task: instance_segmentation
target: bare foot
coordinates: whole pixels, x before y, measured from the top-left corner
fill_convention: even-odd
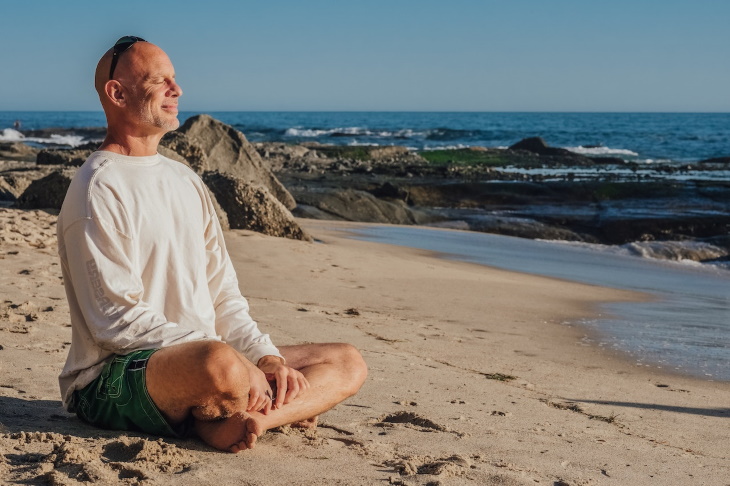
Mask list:
[[[199,437],[209,445],[217,449],[230,452],[237,453],[243,450],[254,448],[257,440],[266,430],[262,420],[263,415],[257,412],[251,413],[237,413],[227,419],[219,421],[196,421],[196,430]]]
[[[260,418],[255,416],[262,414],[253,411],[252,413],[240,414],[240,417],[244,420],[239,429],[238,442],[234,443],[228,450],[233,453],[237,453],[241,451],[254,448],[257,440],[266,430]]]
[[[290,426],[293,428],[308,429],[316,429],[318,422],[318,415],[308,419],[292,423]]]

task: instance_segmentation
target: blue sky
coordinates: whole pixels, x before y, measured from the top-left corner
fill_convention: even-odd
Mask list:
[[[167,50],[176,68],[183,91],[182,110],[206,111],[235,110],[575,111],[730,111],[730,0],[488,0],[414,1],[404,0],[194,1],[116,1],[0,0],[0,110],[98,110],[98,101],[91,85],[97,59],[122,35],[139,35]]]

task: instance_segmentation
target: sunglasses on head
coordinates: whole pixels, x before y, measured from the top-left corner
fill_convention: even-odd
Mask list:
[[[124,36],[117,41],[113,47],[113,55],[110,68],[109,79],[113,79],[113,75],[120,56],[124,52],[137,42],[148,42],[143,39],[139,37],[133,36]]]

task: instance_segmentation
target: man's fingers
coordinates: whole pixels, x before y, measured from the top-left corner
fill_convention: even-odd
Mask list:
[[[282,373],[277,373],[276,378],[277,388],[277,392],[276,401],[275,403],[277,409],[284,405],[285,401],[284,400],[287,394],[288,386],[286,376]]]
[[[289,377],[289,385],[288,390],[285,397],[284,403],[286,404],[290,402],[299,394],[300,386],[296,375],[290,373]]]
[[[247,411],[249,411],[254,410],[258,400],[259,400],[259,396],[258,393],[253,390],[252,389],[249,393],[249,399],[247,407]]]

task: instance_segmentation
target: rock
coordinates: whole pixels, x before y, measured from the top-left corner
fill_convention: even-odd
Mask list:
[[[175,135],[169,134],[165,136],[163,144],[169,148],[175,147],[194,156],[195,161],[189,161],[190,165],[199,173],[215,171],[238,178],[249,184],[265,186],[288,210],[294,208],[296,203],[293,197],[264,164],[254,146],[250,144],[241,132],[207,115],[198,115],[188,119]],[[186,140],[179,139],[179,134],[185,135]],[[206,157],[200,156],[201,151]]]
[[[311,239],[299,226],[287,208],[270,193],[266,187],[251,184],[239,177],[216,171],[208,171],[203,174],[203,179],[226,213],[231,229],[246,229],[274,236],[310,241]]]
[[[573,156],[577,154],[566,149],[550,147],[547,144],[541,137],[532,137],[521,140],[508,148],[511,150],[523,150],[541,155],[560,156]]]
[[[71,181],[75,173],[75,170],[67,169],[55,171],[44,177],[33,181],[17,200],[16,207],[23,209],[45,209],[47,208],[60,209]]]
[[[187,164],[194,170],[200,174],[206,170],[207,164],[207,156],[201,146],[193,140],[180,132],[170,132],[164,136],[158,148],[164,148],[175,153],[177,157],[170,154],[162,154],[164,155]]]
[[[409,155],[411,153],[406,147],[400,146],[380,146],[369,148],[370,158],[374,160],[390,159]]]
[[[78,167],[82,165],[95,149],[96,148],[82,148],[80,149],[44,149],[39,152],[36,159],[36,163],[40,165],[60,165]]]
[[[36,154],[38,153],[38,149],[32,147],[20,142],[0,142],[0,158],[28,161],[35,160]]]
[[[579,241],[585,241],[595,243],[598,241],[589,236],[580,234],[567,229],[533,220],[522,218],[498,216],[485,216],[468,222],[469,230],[524,238],[550,240]]]
[[[312,151],[308,148],[304,146],[284,143],[280,142],[259,142],[254,145],[262,158],[272,158],[281,157],[287,159],[293,159],[307,156]]]
[[[309,192],[298,194],[300,202],[316,208],[321,211],[328,213],[338,218],[351,221],[402,224],[421,224],[429,219],[426,215],[412,210],[400,201],[393,202],[381,200],[367,192],[350,189],[334,189],[316,192]]]
[[[699,161],[698,163],[701,164],[709,164],[726,165],[730,165],[730,157],[715,157],[717,158],[712,158]]]
[[[14,201],[24,192],[27,187],[31,184],[32,180],[21,173],[11,172],[0,177],[0,200],[5,201]]]
[[[16,200],[19,194],[17,194],[14,187],[10,185],[4,177],[0,175],[0,201],[12,201]]]

